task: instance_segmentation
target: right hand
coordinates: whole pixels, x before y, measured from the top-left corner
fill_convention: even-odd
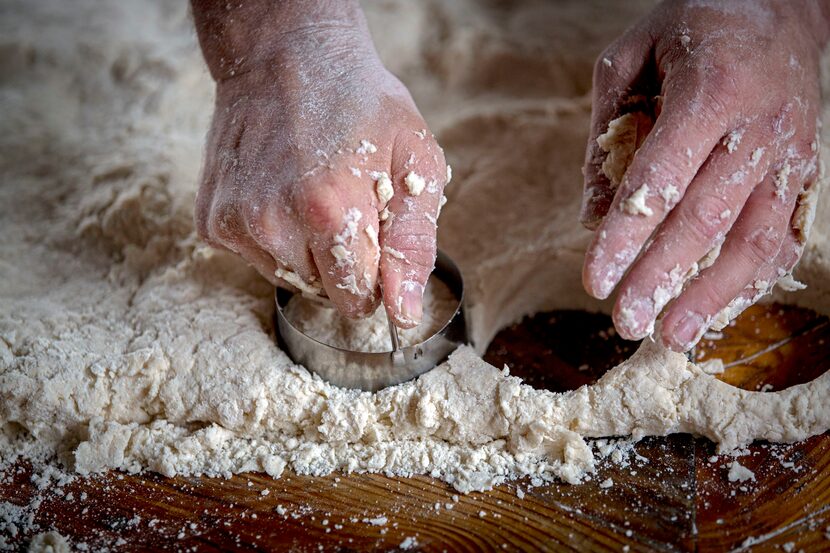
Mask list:
[[[382,66],[368,36],[338,27],[298,31],[285,40],[275,61],[218,81],[214,116],[208,139],[196,207],[198,234],[211,244],[238,253],[272,283],[327,295],[342,314],[356,318],[372,313],[379,303],[378,282],[380,278],[385,307],[400,328],[416,326],[422,315],[422,295],[436,257],[436,223],[448,174],[444,156],[404,86]],[[387,176],[394,193],[390,199],[377,191]]]

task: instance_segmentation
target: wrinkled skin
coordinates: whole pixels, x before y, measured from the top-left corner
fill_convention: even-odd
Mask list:
[[[230,57],[210,40],[230,41],[247,31],[263,42],[255,13],[241,13],[249,27],[238,30],[225,20],[217,22],[210,3],[193,2],[204,53],[217,82],[215,112],[207,143],[195,214],[198,233],[211,244],[239,254],[272,283],[294,288],[297,276],[308,289],[318,287],[345,316],[358,317],[373,313],[379,302],[379,283],[387,311],[400,327],[412,327],[422,318],[422,293],[436,256],[436,221],[448,172],[443,154],[404,86],[381,65],[362,19],[309,24],[302,18],[296,28],[279,29],[261,50],[268,50],[268,57],[235,71],[220,64]],[[293,15],[306,16],[301,2],[256,6],[272,20],[285,22]],[[387,203],[378,198],[375,172],[384,172],[390,176],[395,195]],[[403,181],[411,171],[428,183],[421,194],[412,196]],[[275,275],[278,270],[294,274],[288,281]],[[378,220],[385,208],[390,215],[384,223]]]
[[[602,299],[618,289],[613,315],[616,328],[624,338],[640,339],[648,335],[668,298],[663,292],[677,286],[677,275],[684,275],[715,246],[723,244],[715,264],[701,271],[666,308],[658,329],[664,345],[678,352],[690,349],[700,338],[716,315],[732,302],[734,316],[793,268],[803,251],[803,239],[792,224],[800,193],[814,184],[818,175],[817,129],[820,99],[818,61],[826,36],[824,7],[814,2],[698,2],[666,2],[606,49],[596,62],[591,136],[586,155],[582,223],[598,230],[584,260],[583,281],[588,293]],[[655,108],[656,121],[615,191],[600,169],[605,156],[595,139],[607,130],[609,121],[625,113],[629,98],[661,96]],[[650,215],[623,209],[625,200],[647,184],[646,205]]]

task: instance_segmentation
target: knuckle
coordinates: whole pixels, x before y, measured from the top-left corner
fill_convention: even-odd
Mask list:
[[[710,282],[701,282],[701,284],[695,292],[699,302],[700,311],[713,314],[718,312],[730,302],[734,298],[727,297],[728,292],[722,287]]]
[[[745,240],[745,251],[750,260],[758,264],[770,262],[777,254],[781,246],[781,237],[780,232],[770,228],[763,228],[755,230],[748,235]]]
[[[681,203],[681,218],[687,227],[700,238],[708,240],[713,238],[724,229],[724,220],[721,215],[731,209],[729,204],[725,199],[715,196],[708,196],[702,198],[695,202],[691,203],[685,202]]]
[[[248,232],[253,239],[258,243],[262,245],[272,243],[275,236],[278,224],[271,209],[267,206],[262,205],[255,201],[244,203],[240,208],[242,217],[245,222]]]
[[[740,83],[742,79],[739,69],[722,61],[711,63],[693,60],[688,71],[683,74],[685,78],[674,79],[675,93],[682,94],[684,90],[692,90],[695,111],[700,116],[718,121],[730,116],[740,104],[742,96]]]
[[[208,222],[208,228],[207,233],[211,239],[225,245],[234,243],[238,241],[240,233],[239,211],[238,206],[235,202],[222,201],[214,204]]]
[[[318,183],[304,186],[297,195],[298,206],[303,219],[315,230],[322,232],[332,232],[340,222],[341,217],[341,210],[340,201],[334,185]]]
[[[614,79],[618,76],[625,78],[632,69],[638,65],[637,57],[641,55],[639,51],[634,45],[635,41],[630,35],[623,35],[606,47],[595,60],[593,71],[595,85]],[[611,65],[607,65],[609,61]]]
[[[434,237],[423,235],[408,235],[404,236],[399,236],[392,240],[388,240],[389,247],[395,252],[392,254],[387,250],[386,261],[399,262],[404,263],[418,274],[427,275],[432,271],[437,252],[437,246]]]
[[[441,192],[447,181],[447,164],[444,152],[434,136],[426,128],[426,124],[416,125],[420,130],[414,131],[408,129],[400,131],[395,138],[395,153],[392,164],[392,174],[405,176],[410,172],[415,172],[426,180],[427,186],[424,191],[429,196]],[[392,177],[397,181],[402,177]],[[424,196],[419,195],[418,200]]]

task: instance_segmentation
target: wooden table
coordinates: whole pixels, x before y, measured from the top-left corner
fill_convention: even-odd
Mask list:
[[[56,493],[40,493],[40,506],[30,509],[34,521],[44,529],[55,528],[76,545],[84,541],[91,549],[205,551],[242,550],[350,551],[411,549],[428,551],[535,550],[648,551],[830,551],[830,433],[793,445],[752,445],[739,462],[755,472],[755,481],[734,484],[726,479],[731,456],[715,457],[712,443],[685,435],[646,439],[634,446],[638,457],[627,467],[604,461],[592,481],[580,486],[557,484],[532,487],[526,480],[502,485],[490,492],[457,496],[449,486],[428,477],[390,479],[380,475],[332,475],[321,478],[287,475],[278,480],[256,474],[219,479],[110,474],[71,483]],[[715,353],[728,363],[722,379],[749,390],[771,385],[776,389],[811,380],[830,366],[830,323],[807,310],[775,306],[754,306],[717,340],[705,340],[695,354],[702,360]],[[491,345],[486,358],[496,364],[507,363],[531,384],[561,391],[589,382],[631,353],[635,346],[614,337],[609,317],[578,312],[542,313],[502,332]],[[0,499],[24,506],[37,494],[25,462],[0,484]],[[11,541],[23,548],[29,539],[22,533]],[[611,477],[612,487],[599,485]]]

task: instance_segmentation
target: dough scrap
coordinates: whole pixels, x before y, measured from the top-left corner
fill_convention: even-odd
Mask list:
[[[597,143],[607,155],[602,164],[602,171],[609,180],[613,188],[617,188],[622,181],[624,174],[631,163],[637,150],[642,144],[653,126],[654,122],[652,117],[642,112],[632,112],[623,115],[609,122],[607,131],[596,138]]]

